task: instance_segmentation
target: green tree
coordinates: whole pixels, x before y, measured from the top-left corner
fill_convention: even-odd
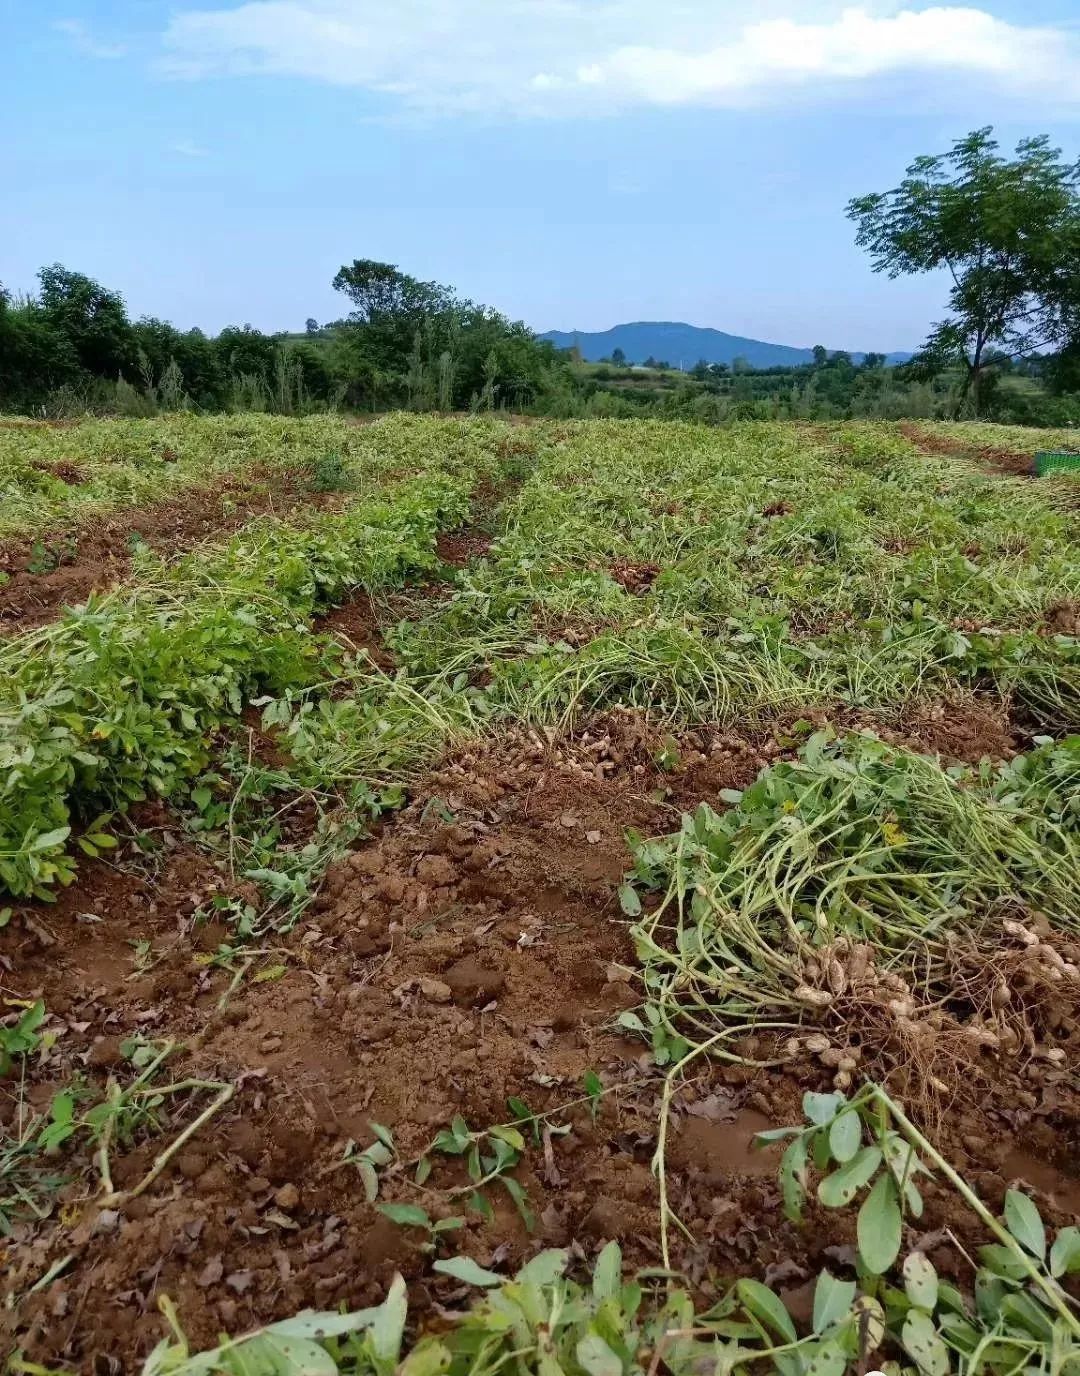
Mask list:
[[[47,324],[67,338],[81,367],[88,373],[101,377],[115,377],[123,371],[133,372],[137,362],[135,341],[122,296],[108,290],[87,276],[54,264],[40,270],[38,306]]]
[[[1012,160],[1001,156],[988,126],[956,142],[948,154],[916,158],[899,187],[851,200],[847,213],[857,226],[856,242],[870,253],[874,270],[896,277],[945,269],[951,277],[950,316],[934,326],[918,358],[928,372],[956,365],[964,371],[956,413],[968,403],[979,414],[981,385],[990,347],[1021,356],[1065,347],[1080,329],[1080,162],[1066,164],[1045,136],[1022,140]]]
[[[621,348],[617,348],[612,351],[611,361],[614,366],[621,367],[625,366],[627,361],[625,353]]]

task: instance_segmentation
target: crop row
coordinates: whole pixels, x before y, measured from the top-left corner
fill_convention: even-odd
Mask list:
[[[484,565],[470,572],[456,598],[421,622],[399,628],[394,647],[419,679],[484,681],[493,707],[540,720],[565,721],[580,709],[621,702],[684,719],[730,719],[806,705],[842,702],[871,709],[901,702],[921,691],[990,686],[1018,697],[1055,730],[1080,725],[1080,644],[1070,625],[1080,593],[1080,547],[1070,515],[1053,507],[1033,484],[1022,489],[978,474],[955,461],[926,459],[887,427],[859,427],[821,439],[781,426],[746,426],[721,434],[687,426],[594,424],[563,428],[562,443],[543,450],[528,480],[504,511],[505,529]]]
[[[321,465],[332,464],[344,485],[364,490],[396,472],[430,466],[429,450],[448,454],[460,445],[459,426],[401,422],[359,427],[335,416],[292,418],[256,415],[202,417],[181,413],[153,420],[89,420],[74,426],[10,425],[0,426],[0,535],[35,535],[59,525],[71,525],[104,511],[140,506],[214,484],[222,475],[271,477],[286,470],[318,478]],[[472,448],[479,447],[506,428],[479,422],[473,428]]]
[[[61,622],[5,644],[0,661],[0,880],[11,894],[47,896],[50,887],[71,881],[75,867],[67,848],[73,820],[121,808],[151,793],[167,796],[207,764],[209,737],[222,722],[239,714],[251,696],[308,686],[332,672],[326,645],[307,630],[310,617],[359,585],[374,589],[436,566],[435,537],[441,527],[458,523],[468,511],[469,477],[437,474],[404,481],[385,493],[301,528],[278,522],[259,522],[241,532],[211,558],[201,551],[151,575],[148,564],[136,584],[69,613]],[[103,841],[101,830],[92,824],[82,846],[92,853]]]

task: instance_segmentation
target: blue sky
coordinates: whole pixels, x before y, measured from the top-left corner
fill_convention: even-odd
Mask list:
[[[170,0],[0,0],[0,49],[5,55],[5,135],[0,141],[0,281],[28,290],[40,264],[60,260],[122,291],[132,310],[214,330],[232,322],[287,329],[344,313],[328,283],[339,265],[355,257],[382,258],[526,320],[536,328],[598,329],[632,319],[680,319],[779,342],[880,350],[913,348],[942,307],[943,284],[932,280],[889,281],[871,274],[842,211],[849,196],[894,185],[910,160],[986,123],[1008,144],[1025,134],[1047,132],[1073,157],[1080,155],[1080,0],[974,0],[968,5],[812,0],[667,0]]]

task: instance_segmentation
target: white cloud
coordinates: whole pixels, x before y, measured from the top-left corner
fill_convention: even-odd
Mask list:
[[[232,7],[181,12],[166,30],[164,69],[179,77],[254,73],[296,76],[388,94],[407,106],[429,111],[511,109],[531,115],[611,111],[642,105],[739,106],[779,102],[796,90],[811,94],[863,87],[887,77],[921,73],[944,81],[967,76],[988,90],[1080,107],[1080,38],[1066,30],[1009,23],[980,8],[961,6],[908,7],[885,0],[844,7],[826,0],[758,0],[753,21],[738,26],[714,0],[535,0],[310,0],[250,0]]]
[[[72,18],[53,21],[52,27],[55,31],[65,34],[81,54],[97,59],[117,59],[127,55],[126,45],[105,43],[95,39],[81,20]]]
[[[170,144],[170,151],[187,158],[202,158],[209,155],[209,150],[188,139],[179,139]]]

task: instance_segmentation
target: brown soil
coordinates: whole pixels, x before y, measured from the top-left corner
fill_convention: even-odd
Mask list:
[[[463,568],[473,562],[486,556],[492,543],[491,535],[470,526],[459,530],[440,532],[436,540],[436,552],[443,563],[455,568]]]
[[[131,540],[137,537],[162,554],[179,553],[205,538],[230,533],[255,516],[270,513],[285,514],[301,506],[324,507],[339,499],[309,492],[302,475],[277,473],[265,476],[223,477],[214,488],[195,488],[155,505],[117,511],[33,538],[10,539],[0,544],[0,573],[8,575],[0,584],[0,630],[24,630],[51,621],[65,608],[83,603],[92,592],[103,591],[125,580],[131,569]],[[28,567],[34,560],[35,546],[43,547],[46,557],[59,566],[45,572],[31,572]]]
[[[918,446],[923,452],[970,458],[990,469],[1019,476],[1035,476],[1034,457],[1029,454],[989,447],[975,447],[961,438],[953,438],[926,431],[916,424],[908,422],[898,425],[901,433]]]
[[[146,1195],[106,1212],[73,1180],[46,1221],[19,1223],[4,1248],[15,1308],[0,1309],[0,1331],[35,1361],[130,1373],[164,1330],[155,1299],[168,1293],[195,1344],[297,1311],[378,1301],[396,1269],[408,1277],[414,1315],[461,1301],[464,1291],[431,1271],[418,1230],[398,1228],[368,1203],[345,1144],[370,1145],[372,1120],[391,1129],[402,1164],[414,1162],[456,1113],[475,1131],[510,1119],[510,1095],[552,1115],[552,1130],[514,1170],[537,1220],[530,1235],[502,1186],[490,1187],[491,1222],[467,1208],[461,1162],[439,1156],[425,1190],[413,1186],[411,1164],[383,1169],[382,1197],[469,1217],[448,1248],[508,1272],[540,1245],[571,1245],[581,1260],[618,1237],[631,1267],[658,1264],[654,1153],[660,1076],[645,1045],[620,1033],[613,1018],[638,1002],[632,952],[615,892],[628,862],[625,831],[670,832],[683,810],[750,782],[765,763],[792,748],[782,729],[748,736],[701,730],[670,743],[629,713],[613,713],[561,743],[520,731],[449,758],[418,787],[408,808],[331,872],[309,923],[278,942],[229,993],[233,972],[208,963],[228,934],[221,924],[192,922],[215,895],[251,896],[175,831],[164,809],[144,808],[137,823],[154,842],[148,860],[126,847],[114,863],[90,862],[55,906],[19,908],[0,938],[2,996],[45,999],[57,1043],[31,1070],[30,1101],[39,1108],[78,1070],[99,1093],[110,1070],[121,1072],[120,1039],[135,1033],[184,1042],[173,1073],[226,1079],[238,1086],[234,1101],[203,1128]],[[675,1099],[667,1172],[672,1205],[695,1239],[675,1235],[673,1259],[708,1296],[738,1272],[764,1277],[793,1297],[822,1264],[849,1266],[854,1219],[813,1210],[803,1230],[783,1220],[775,1181],[776,1151],[750,1152],[753,1132],[799,1120],[802,1090],[828,1087],[835,1072],[807,1050],[781,1072],[732,1065],[693,1075]],[[935,1126],[940,1144],[995,1209],[1008,1183],[1022,1178],[1052,1224],[1080,1214],[1076,1092],[1067,1073],[992,1071],[975,1083],[948,1085],[957,1105]],[[971,703],[903,726],[912,741],[952,742],[966,759],[1010,742],[990,711]],[[942,1272],[967,1278],[965,1264],[939,1230],[949,1226],[971,1248],[971,1219],[935,1187],[912,1237],[924,1238]],[[129,1190],[209,1095],[167,1113],[158,1136],[112,1152],[115,1187]],[[585,1071],[598,1073],[606,1090],[595,1122],[582,1097]],[[76,1254],[61,1276],[32,1296],[26,1291],[68,1252]],[[738,1049],[754,1059],[776,1048],[748,1038]]]
[[[359,588],[345,603],[316,618],[313,623],[313,630],[319,633],[333,635],[353,650],[365,652],[380,669],[389,670],[395,665],[394,657],[385,644],[377,615],[370,596]]]

